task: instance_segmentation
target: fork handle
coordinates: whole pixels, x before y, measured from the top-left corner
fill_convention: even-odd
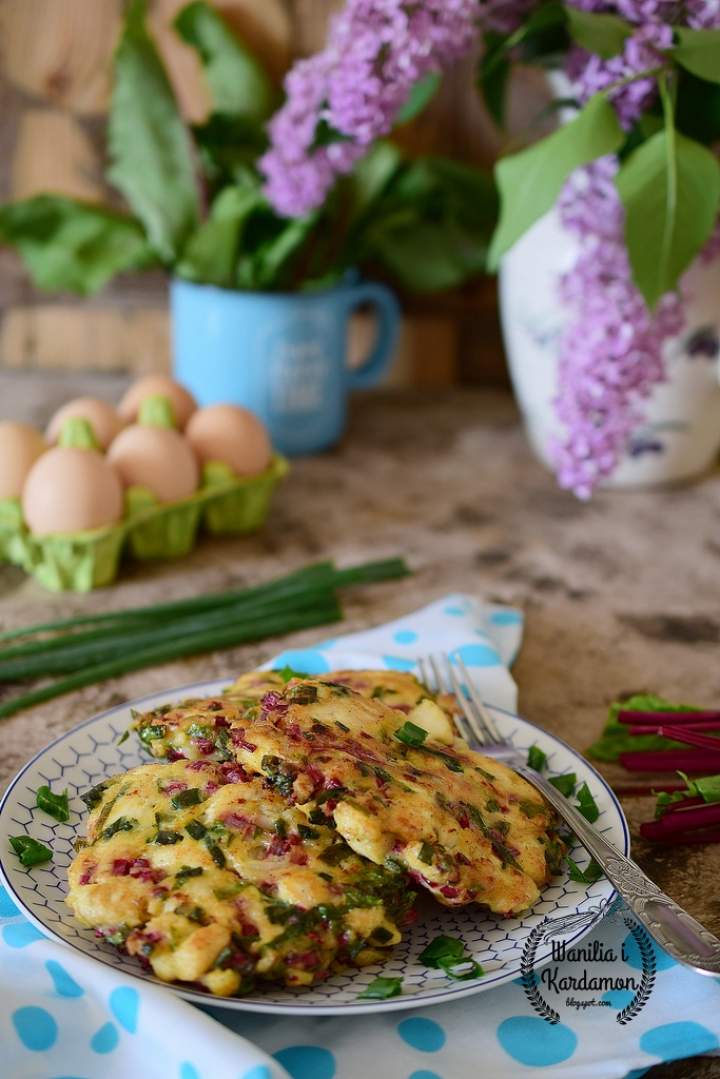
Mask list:
[[[661,947],[675,959],[702,974],[720,976],[720,941],[665,893],[632,861],[601,835],[563,795],[543,777],[529,768],[514,766],[528,781],[541,791],[558,813],[572,829],[582,844],[595,859],[637,918]]]

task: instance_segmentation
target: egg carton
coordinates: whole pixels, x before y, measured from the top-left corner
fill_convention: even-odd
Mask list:
[[[284,457],[275,454],[267,470],[258,475],[244,478],[236,476],[224,463],[210,462],[204,467],[202,485],[194,495],[180,502],[161,505],[148,489],[134,486],[126,492],[126,516],[119,524],[83,532],[34,537],[23,523],[19,499],[0,499],[0,559],[20,566],[50,590],[84,592],[113,583],[117,577],[122,557],[126,554],[140,561],[182,557],[194,549],[200,528],[213,535],[241,535],[257,530],[265,521],[273,491],[290,467]]]

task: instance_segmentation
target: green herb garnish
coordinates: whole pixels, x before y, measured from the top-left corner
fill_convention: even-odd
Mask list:
[[[402,726],[395,730],[394,737],[399,741],[411,747],[417,747],[423,745],[427,737],[428,733],[425,729],[410,721],[406,720]]]
[[[440,934],[423,951],[419,957],[420,961],[432,969],[442,969],[447,975],[455,980],[468,980],[482,976],[485,972],[481,965],[466,954],[465,944],[461,940]]]
[[[549,782],[561,793],[566,797],[571,797],[575,789],[577,781],[577,777],[574,772],[558,776],[549,777]]]
[[[179,884],[190,878],[202,875],[204,871],[202,867],[195,867],[183,866],[175,873],[175,881]]]
[[[274,669],[272,673],[276,674],[281,678],[284,683],[288,683],[291,679],[305,679],[311,676],[308,673],[295,670],[290,665],[286,665],[280,669]]]
[[[533,745],[528,749],[527,766],[539,772],[543,771],[547,764],[547,754],[537,746]]]
[[[189,788],[189,789],[179,792],[171,798],[171,805],[176,809],[185,808],[199,804],[203,800],[199,788]]]
[[[221,848],[216,843],[210,842],[206,842],[207,849],[213,860],[218,868],[223,868],[226,863],[225,855]]]
[[[431,865],[433,861],[433,847],[426,842],[422,842],[418,856],[420,861],[427,865]]]
[[[30,836],[7,837],[13,850],[18,857],[22,865],[29,868],[50,861],[53,857],[52,852],[48,847]]]
[[[138,823],[137,819],[123,816],[120,816],[102,831],[102,838],[107,839],[122,831],[129,831],[134,829]]]
[[[580,883],[587,884],[592,884],[602,877],[604,874],[602,869],[593,858],[585,869],[581,869],[571,857],[567,856],[568,873],[570,880]]]
[[[138,736],[142,742],[146,744],[164,737],[167,729],[164,725],[156,724],[149,724],[139,729]]]
[[[159,830],[156,834],[153,841],[154,843],[162,845],[173,845],[183,840],[182,834],[171,830]]]
[[[69,811],[67,788],[60,796],[53,793],[47,784],[38,788],[36,795],[36,805],[55,819],[61,822],[68,822],[70,814]]]
[[[111,781],[109,779],[101,782],[79,796],[89,810],[93,810],[101,801],[108,786]]]
[[[336,726],[344,732],[349,732],[350,728],[345,724],[339,720],[335,720]]]
[[[358,995],[357,999],[380,1000],[389,999],[401,995],[402,991],[403,977],[377,977]]]
[[[198,840],[202,839],[206,835],[207,829],[200,821],[194,820],[188,823],[185,827],[185,830],[193,839]]]
[[[530,819],[542,814],[545,812],[545,808],[543,804],[528,800],[521,800],[518,804],[522,812]]]
[[[327,848],[323,853],[319,855],[320,860],[326,864],[333,866],[340,864],[344,859],[348,857],[351,852],[350,848],[343,842],[333,844]]]
[[[304,840],[313,840],[319,838],[319,832],[311,827],[303,824],[298,824],[297,829],[299,836]]]
[[[593,796],[588,787],[587,783],[583,782],[577,793],[577,809],[590,823],[594,823],[599,818],[600,812]]]

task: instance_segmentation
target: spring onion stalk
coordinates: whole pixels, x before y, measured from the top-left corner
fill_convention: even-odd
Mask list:
[[[295,614],[282,613],[269,618],[261,624],[257,623],[244,624],[192,634],[162,642],[137,652],[122,655],[84,668],[69,676],[0,703],[0,718],[8,717],[23,709],[95,683],[133,671],[185,656],[241,644],[342,620],[342,611],[336,599],[329,599],[325,604],[308,611]]]
[[[123,624],[135,626],[142,622],[153,623],[224,606],[239,601],[248,601],[264,595],[277,595],[284,589],[304,588],[312,584],[324,584],[329,588],[346,587],[357,584],[374,583],[406,576],[409,571],[403,559],[389,558],[338,570],[330,561],[318,563],[294,572],[282,578],[244,589],[220,593],[214,593],[151,606],[131,608],[121,611],[97,613],[90,615],[79,615],[18,628],[0,633],[0,642],[63,630],[73,630],[79,627]]]

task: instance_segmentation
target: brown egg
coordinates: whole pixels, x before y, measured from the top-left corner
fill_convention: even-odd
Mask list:
[[[39,456],[47,450],[47,446],[41,434],[36,430],[28,425],[12,421],[1,421],[0,426],[0,498],[16,498],[20,497],[25,480],[32,466]]]
[[[157,426],[146,426],[138,424],[125,428],[113,442],[108,452],[108,459],[125,487],[143,486],[149,489],[160,502],[175,502],[189,497],[196,491],[199,484],[199,467],[194,453],[188,441],[176,430]]]
[[[101,448],[106,450],[123,426],[123,422],[114,408],[103,400],[87,397],[81,397],[68,402],[55,412],[46,429],[46,439],[53,444],[58,441],[63,424],[69,418],[79,417],[88,421]]]
[[[265,427],[252,411],[230,404],[217,404],[200,409],[193,414],[186,429],[186,437],[203,463],[210,461],[221,461],[229,465],[237,475],[253,475],[266,470],[272,456],[272,447]]]
[[[72,533],[114,524],[122,518],[124,508],[122,487],[116,475],[103,456],[98,451],[71,447],[54,447],[41,456],[32,467],[25,483],[22,494],[23,516],[33,535],[42,536],[59,533]]]
[[[149,397],[164,396],[170,400],[176,425],[181,430],[185,427],[191,414],[195,412],[198,406],[193,396],[182,385],[165,374],[152,374],[144,377],[132,384],[123,397],[118,407],[118,412],[124,421],[131,423],[136,421],[142,401]]]

